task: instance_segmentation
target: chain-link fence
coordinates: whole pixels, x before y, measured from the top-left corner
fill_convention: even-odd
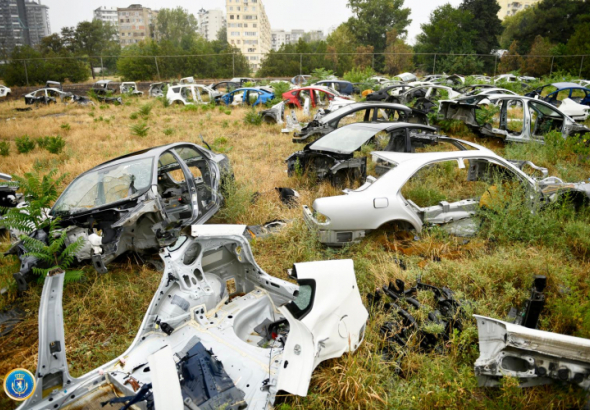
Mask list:
[[[472,54],[422,53],[290,53],[272,52],[266,55],[233,53],[215,54],[66,57],[34,58],[15,58],[0,62],[0,77],[9,85],[27,85],[43,84],[46,80],[82,82],[90,77],[99,78],[118,76],[131,81],[157,81],[192,76],[199,79],[228,78],[239,76],[289,77],[301,74],[309,74],[314,70],[320,68],[331,70],[339,76],[353,69],[373,68],[377,72],[393,75],[406,71],[422,74],[438,74],[442,73],[467,75],[480,74],[491,76],[517,70],[524,74],[537,77],[550,76],[558,72],[581,78],[590,78],[590,55],[535,55],[507,56]],[[252,67],[256,67],[258,72],[252,72]],[[256,57],[255,64],[251,57]]]

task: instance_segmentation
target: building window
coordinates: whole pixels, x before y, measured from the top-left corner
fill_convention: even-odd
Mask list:
[[[230,20],[233,20],[234,19],[234,15],[230,15]]]

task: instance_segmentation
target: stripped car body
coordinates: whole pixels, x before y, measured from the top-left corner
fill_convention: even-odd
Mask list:
[[[180,85],[169,86],[168,88],[166,97],[170,104],[181,104],[185,105],[204,104],[208,104],[212,102],[222,94],[205,85],[197,84],[184,84]]]
[[[533,98],[514,95],[499,94],[481,95],[460,98],[453,100],[440,101],[440,106],[438,114],[440,119],[451,119],[463,121],[469,128],[483,136],[501,138],[507,141],[518,141],[522,142],[535,141],[542,142],[546,134],[554,130],[561,132],[564,138],[570,135],[589,133],[590,129],[577,123],[571,118],[549,103]],[[499,108],[489,123],[478,119],[478,112],[487,101]]]
[[[91,260],[96,270],[103,273],[107,271],[106,265],[125,252],[131,251],[148,256],[158,251],[161,247],[173,244],[188,226],[207,222],[220,208],[222,201],[221,188],[222,178],[231,173],[229,161],[225,155],[215,153],[195,144],[182,142],[144,150],[111,160],[80,175],[66,188],[49,213],[52,218],[60,217],[60,226],[67,235],[66,246],[82,237],[84,245],[75,256],[78,263]],[[21,270],[14,275],[21,290],[27,289],[27,283],[37,277],[31,270],[39,261],[30,259],[22,242],[17,242],[9,252],[17,254],[21,259]],[[47,238],[47,233],[43,230],[37,230],[31,236]]]
[[[369,94],[366,97],[366,101],[384,101],[389,102],[390,97],[399,95],[399,93],[403,93],[411,88],[411,86],[407,84],[397,84],[392,86],[383,87],[379,90]]]
[[[424,98],[433,100],[436,99],[440,99],[446,92],[447,98],[452,99],[457,97],[461,94],[451,87],[440,85],[424,85],[422,86],[414,87],[404,92],[394,96],[394,95],[387,99],[388,102],[403,104],[408,104],[414,100],[420,98]]]
[[[153,98],[164,97],[166,88],[168,85],[168,83],[162,82],[159,82],[155,83],[151,83],[148,92],[148,96]]]
[[[314,84],[316,86],[321,86],[328,87],[337,91],[342,95],[350,96],[355,93],[355,87],[351,82],[342,80],[321,80]]]
[[[255,106],[264,104],[269,101],[273,100],[275,96],[272,88],[262,87],[248,87],[246,88],[239,88],[223,95],[215,97],[215,102],[218,104],[233,105],[235,106],[244,104],[250,106]]]
[[[381,148],[385,151],[398,151],[405,152],[410,149],[408,141],[413,139],[417,143],[427,143],[439,137],[435,135],[436,129],[430,126],[400,122],[375,122],[371,123],[358,123],[350,124],[333,131],[314,142],[306,145],[301,151],[296,152],[286,159],[288,176],[292,176],[299,170],[304,172],[313,171],[317,176],[318,180],[328,180],[335,186],[343,186],[347,180],[365,180],[367,173],[367,156],[354,156],[365,144],[372,144]]]
[[[288,106],[300,108],[303,108],[305,99],[310,99],[311,105],[313,107],[317,107],[328,106],[328,104],[337,98],[345,100],[348,102],[354,102],[354,100],[342,95],[332,88],[320,86],[310,86],[288,91],[281,96]]]
[[[143,91],[139,91],[138,87],[136,83],[137,82],[122,82],[120,86],[120,93],[122,94],[126,94],[134,96],[143,96]]]
[[[361,122],[389,122],[396,121],[428,125],[428,117],[420,111],[412,109],[400,104],[384,103],[360,102],[347,105],[335,111],[322,115],[318,115],[299,132],[294,133],[293,142],[297,143],[306,141],[310,138],[317,138],[327,134],[338,128],[341,122],[352,116],[362,117]]]
[[[18,410],[40,410],[50,408],[72,410],[93,402],[122,402],[138,399],[137,407],[159,410],[184,409],[234,409],[267,410],[271,408],[278,390],[305,397],[308,390],[312,373],[319,363],[356,350],[362,342],[368,313],[362,303],[357,284],[352,260],[342,260],[296,263],[290,273],[296,284],[270,276],[257,265],[247,239],[239,234],[246,226],[206,225],[193,228],[193,237],[182,237],[174,247],[163,249],[160,254],[165,266],[161,281],[132,344],[121,356],[78,378],[70,376],[66,355],[62,306],[63,272],[56,272],[46,277],[39,308],[39,352],[36,389],[32,396],[20,406]]]
[[[11,93],[12,93],[10,88],[3,85],[0,85],[0,98],[5,97],[7,97],[11,95]]]
[[[477,321],[480,355],[475,364],[474,369],[480,386],[492,387],[500,384],[503,377],[510,376],[519,381],[521,387],[525,387],[549,384],[555,382],[567,382],[578,385],[586,391],[590,390],[590,340],[586,339],[533,329],[527,327],[482,316],[473,315]]]
[[[94,83],[92,87],[92,91],[98,96],[108,96],[117,92],[116,84],[111,81],[113,80],[99,80]]]
[[[539,98],[559,108],[560,111],[578,121],[585,121],[590,115],[590,89],[572,82],[561,82],[544,85],[527,94],[526,97]],[[543,97],[543,93],[546,88],[550,93]],[[549,91],[553,87],[555,90]]]
[[[25,105],[42,104],[48,104],[60,102],[65,103],[69,101],[74,94],[68,92],[64,92],[58,89],[54,88],[43,88],[24,95]]]
[[[331,246],[341,246],[348,243],[360,241],[368,232],[393,224],[421,233],[424,226],[437,225],[449,233],[461,236],[472,236],[479,228],[475,216],[479,208],[487,206],[494,200],[507,200],[498,194],[495,176],[501,176],[501,182],[514,183],[523,188],[533,201],[539,201],[540,206],[554,202],[567,195],[577,202],[586,203],[590,197],[590,183],[566,183],[554,177],[546,178],[547,170],[525,161],[509,161],[499,156],[489,149],[466,141],[443,137],[433,138],[432,143],[446,143],[456,151],[435,152],[406,153],[408,149],[395,152],[373,152],[373,159],[377,163],[376,172],[380,178],[368,177],[364,185],[355,190],[345,190],[344,195],[315,199],[311,210],[307,205],[303,207],[304,219],[311,228],[317,231],[321,242]],[[419,201],[410,188],[424,186],[422,174],[435,171],[452,170],[452,179],[440,179],[442,185],[462,186],[462,191],[457,194],[433,198],[420,206],[415,203]],[[534,179],[522,170],[527,165],[543,174],[543,179]]]

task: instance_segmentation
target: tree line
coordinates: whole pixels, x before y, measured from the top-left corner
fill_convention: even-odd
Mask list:
[[[353,69],[373,68],[378,72],[393,75],[406,71],[420,70],[462,74],[519,72],[523,74],[538,76],[550,74],[552,59],[540,56],[553,56],[553,71],[562,71],[577,75],[581,64],[581,58],[559,58],[559,56],[590,54],[590,8],[587,2],[576,0],[544,0],[501,21],[498,17],[500,6],[496,0],[464,0],[456,8],[448,3],[438,7],[430,14],[429,21],[422,25],[414,47],[407,43],[407,28],[411,22],[409,8],[404,7],[404,0],[347,0],[353,16],[330,34],[326,40],[307,43],[300,40],[297,44],[285,44],[277,51],[271,51],[263,61],[259,76],[293,75],[309,73],[316,68],[330,69],[340,76]],[[510,51],[497,61],[492,51],[502,49]],[[324,53],[299,60],[300,56],[283,53]],[[582,76],[590,77],[590,60],[583,67]],[[487,56],[446,56],[441,54],[482,54]],[[425,54],[437,54],[436,59]],[[525,54],[532,57],[523,58]]]

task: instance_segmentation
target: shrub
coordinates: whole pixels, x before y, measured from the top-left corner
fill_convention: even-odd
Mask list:
[[[24,136],[15,138],[15,142],[17,147],[18,152],[21,153],[27,153],[31,151],[35,148],[35,141],[32,140],[28,135],[24,135]]]
[[[6,228],[18,230],[26,234],[28,234],[35,230],[48,225],[49,221],[47,213],[52,204],[58,197],[58,189],[66,176],[65,174],[55,178],[57,171],[56,167],[42,176],[41,171],[46,168],[46,164],[39,163],[35,163],[34,167],[32,172],[25,173],[23,178],[14,174],[13,179],[27,200],[25,208],[9,208],[4,216],[3,223]]]
[[[129,118],[132,120],[134,120],[138,119],[138,114],[136,113],[132,113]]]
[[[46,136],[44,137],[37,137],[35,141],[37,146],[41,149],[47,148],[46,147],[48,142],[48,138],[50,138]]]
[[[143,118],[147,118],[151,112],[152,108],[152,105],[150,104],[145,104],[141,106],[138,112]]]
[[[359,69],[353,68],[347,72],[343,75],[343,79],[352,83],[360,83],[367,82],[368,79],[376,75],[375,71],[370,67],[364,69]]]
[[[167,128],[163,130],[164,135],[169,136],[173,134],[174,133],[174,129],[172,128]]]
[[[9,155],[10,151],[10,147],[9,143],[5,141],[1,141],[0,144],[0,156],[1,156],[5,157]]]
[[[61,128],[66,131],[69,131],[71,128],[69,123],[64,123],[60,125]]]
[[[150,129],[145,122],[141,123],[130,126],[131,132],[132,134],[140,137],[144,137],[147,136],[148,130]]]
[[[59,136],[46,137],[47,141],[45,147],[50,153],[54,154],[58,154],[62,152],[66,144],[65,140],[62,137],[58,135]]]
[[[246,114],[244,118],[244,123],[248,125],[252,125],[259,126],[262,124],[262,116],[258,113],[254,107],[251,108]]]

